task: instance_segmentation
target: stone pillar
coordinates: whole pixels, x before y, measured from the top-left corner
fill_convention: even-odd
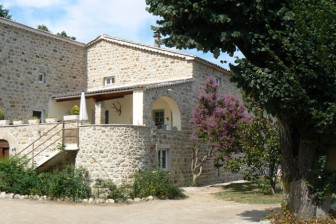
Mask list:
[[[102,124],[103,122],[103,102],[101,101],[97,101],[99,102],[95,102],[95,124]]]
[[[140,88],[138,89],[134,89],[133,92],[133,125],[144,125],[143,117],[144,103],[144,89],[140,89]]]

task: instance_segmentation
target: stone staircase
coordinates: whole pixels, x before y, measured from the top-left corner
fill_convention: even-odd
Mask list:
[[[74,163],[78,149],[78,123],[76,122],[62,121],[54,126],[50,129],[41,135],[41,136],[19,152],[13,157],[24,158],[29,166],[33,167],[39,172],[43,172],[59,168],[65,165]]]

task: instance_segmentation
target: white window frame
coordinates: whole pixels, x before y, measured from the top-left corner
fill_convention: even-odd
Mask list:
[[[171,164],[171,157],[170,146],[168,145],[158,145],[157,148],[157,154],[156,152],[157,160],[157,164],[160,169],[165,170],[170,170]],[[165,167],[163,167],[163,164],[161,162],[164,157],[165,159]],[[165,157],[163,156],[165,153]]]
[[[215,79],[215,83],[220,87],[222,86],[222,78],[220,78],[216,77]]]
[[[104,86],[109,86],[114,84],[115,82],[115,76],[110,76],[108,77],[104,77]]]
[[[38,76],[38,79],[39,83],[45,83],[45,80],[46,76],[45,72],[40,72]]]

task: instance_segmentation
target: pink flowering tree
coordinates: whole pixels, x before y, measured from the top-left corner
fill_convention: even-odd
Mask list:
[[[210,159],[214,159],[214,161],[224,161],[221,157],[234,149],[236,145],[236,133],[239,122],[247,122],[248,118],[244,107],[235,96],[228,94],[218,95],[218,86],[211,77],[206,82],[204,89],[197,97],[197,103],[193,111],[193,114],[190,122],[193,126],[192,138],[193,142],[192,148],[192,162],[191,166],[192,174],[192,183],[196,186],[196,180],[202,173],[205,162]]]

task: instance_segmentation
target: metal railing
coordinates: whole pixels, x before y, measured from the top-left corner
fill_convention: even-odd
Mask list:
[[[75,138],[76,143],[78,148],[79,142],[79,133],[78,122],[68,122],[62,121],[54,126],[46,132],[44,133],[30,144],[13,156],[13,158],[17,157],[26,158],[28,163],[31,161],[33,168],[35,165],[35,158],[43,152],[44,152],[59,141],[61,142],[61,146],[65,146],[66,142],[66,138]],[[74,128],[66,128],[66,123],[71,123],[76,124]],[[56,128],[61,126],[60,130],[56,130]],[[70,131],[71,135],[66,134]],[[48,137],[42,141],[40,140],[44,138]],[[42,147],[47,144],[48,145],[43,148]],[[50,137],[47,135],[51,133]],[[58,138],[57,135],[61,135]],[[29,150],[30,146],[32,148]],[[54,131],[55,129],[55,132],[51,132]],[[42,148],[41,150],[39,149]]]

